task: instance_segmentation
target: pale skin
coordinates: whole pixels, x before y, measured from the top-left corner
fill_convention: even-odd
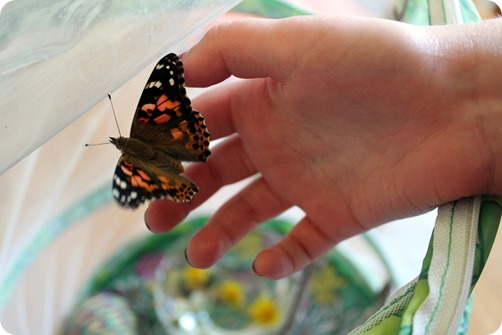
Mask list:
[[[462,26],[419,27],[378,19],[347,17],[320,17],[313,16],[279,20],[240,20],[216,26],[183,57],[187,86],[205,87],[218,83],[232,75],[245,80],[211,90],[194,101],[193,106],[204,115],[212,139],[225,138],[214,150],[207,163],[190,165],[184,173],[199,185],[200,193],[188,204],[179,204],[166,200],[153,201],[145,213],[146,224],[154,232],[168,232],[222,186],[256,175],[255,180],[220,208],[190,240],[186,252],[190,265],[202,268],[210,267],[231,247],[259,224],[294,206],[301,208],[306,214],[282,240],[260,252],[256,257],[253,269],[259,275],[275,279],[287,276],[301,269],[344,239],[390,221],[422,213],[449,201],[476,194],[502,194],[502,32],[502,19]]]

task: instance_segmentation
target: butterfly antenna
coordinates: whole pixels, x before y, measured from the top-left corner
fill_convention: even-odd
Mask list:
[[[120,130],[118,123],[118,122],[113,104],[111,97],[111,93],[108,93],[108,98],[110,102],[112,111],[114,118],[118,131],[120,137],[122,136]],[[88,144],[84,144],[85,147],[92,146],[98,146],[112,143],[110,142],[104,142],[102,143]]]
[[[103,143],[87,144],[88,143],[84,144],[85,147],[90,146],[98,146],[102,145],[111,144],[111,142],[103,142]]]
[[[111,93],[108,93],[108,97],[110,102],[113,114],[118,131],[120,137],[122,137],[120,130],[120,129],[116,115],[114,107],[111,96]]]

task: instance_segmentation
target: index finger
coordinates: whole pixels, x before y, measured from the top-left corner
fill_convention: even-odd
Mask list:
[[[296,61],[295,52],[298,48],[298,38],[303,35],[294,31],[300,29],[297,24],[292,24],[292,19],[241,19],[219,24],[208,31],[201,41],[185,54],[183,58],[187,86],[200,87],[206,87],[220,82],[232,75],[242,78],[262,78],[269,77],[281,81],[287,77]],[[301,20],[295,17],[296,21]]]

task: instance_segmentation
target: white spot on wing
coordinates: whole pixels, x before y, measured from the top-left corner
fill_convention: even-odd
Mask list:
[[[154,87],[159,88],[163,85],[162,84],[160,81],[155,81],[153,82],[149,82],[145,87],[146,89]]]

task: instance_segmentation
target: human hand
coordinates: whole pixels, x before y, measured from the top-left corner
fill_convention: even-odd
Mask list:
[[[194,100],[193,104],[205,117],[212,139],[225,138],[213,151],[208,163],[190,165],[184,173],[200,186],[199,194],[189,203],[179,204],[164,200],[151,202],[144,218],[152,232],[169,231],[193,210],[223,186],[257,174],[253,182],[220,208],[200,231],[192,237],[187,248],[187,256],[193,267],[209,267],[233,245],[258,224],[294,206],[301,208],[306,215],[282,240],[258,254],[254,266],[256,273],[271,278],[284,277],[300,269],[344,239],[391,220],[422,213],[451,200],[487,191],[485,179],[490,154],[483,144],[483,135],[475,114],[467,109],[470,85],[450,85],[452,77],[463,75],[450,66],[451,55],[448,46],[456,44],[448,39],[448,28],[427,29],[383,20],[360,18],[321,18],[313,16],[278,20],[248,20],[222,24],[214,28],[183,58],[187,86],[205,87],[220,82],[231,75],[247,79],[214,89]]]

